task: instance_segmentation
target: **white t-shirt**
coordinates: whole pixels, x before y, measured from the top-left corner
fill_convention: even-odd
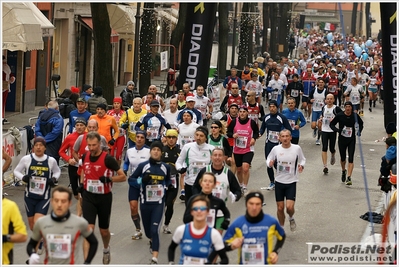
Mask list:
[[[174,125],[175,122],[179,113],[179,110],[176,109],[176,110],[173,114],[169,108],[168,110],[167,110],[162,114],[163,116],[166,120],[171,126]]]
[[[196,128],[201,126],[194,122],[192,122],[189,124],[182,123],[178,125],[179,134],[178,139],[178,144],[179,144],[181,148],[186,144],[194,141],[195,134],[196,130]]]

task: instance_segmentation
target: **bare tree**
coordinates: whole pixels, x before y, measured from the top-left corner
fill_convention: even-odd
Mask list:
[[[152,52],[151,45],[156,32],[157,21],[155,16],[154,3],[145,2],[144,7],[142,18],[142,23],[140,31],[140,84],[139,92],[142,95],[146,94],[149,87],[151,83],[151,75],[153,63]]]
[[[227,3],[219,3],[218,8],[219,24],[218,57],[218,74],[220,78],[224,77],[226,73],[227,57],[228,38],[229,30],[228,20],[229,4]]]
[[[101,86],[103,89],[103,95],[105,99],[106,97],[108,103],[112,103],[114,96],[114,83],[112,73],[112,47],[110,42],[111,30],[109,18],[106,3],[90,3],[93,25],[94,51],[94,86]]]
[[[354,36],[356,35],[357,31],[356,23],[357,19],[357,15],[358,3],[356,2],[354,2],[353,5],[351,21],[351,32],[353,35]]]

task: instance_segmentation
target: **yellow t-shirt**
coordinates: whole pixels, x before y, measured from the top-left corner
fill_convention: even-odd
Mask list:
[[[11,234],[16,233],[27,235],[27,231],[17,204],[9,199],[3,198],[2,201],[2,231],[3,235]],[[11,242],[3,243],[2,249],[3,251],[2,260],[2,264],[5,265],[11,264],[8,255],[13,248],[14,244]],[[11,232],[9,231],[11,227]]]
[[[130,108],[126,110],[126,111],[121,117],[119,121],[119,126],[121,126],[126,122],[129,124],[128,131],[129,138],[134,142],[136,141],[136,136],[134,128],[136,123],[138,122],[141,117],[147,114],[147,110],[146,109],[142,109],[141,112],[137,113],[134,112],[133,109]],[[140,128],[144,129],[144,125]]]

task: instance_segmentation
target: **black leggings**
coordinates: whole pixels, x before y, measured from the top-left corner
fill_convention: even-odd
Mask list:
[[[356,143],[356,140],[354,139],[347,140],[341,139],[338,140],[338,145],[341,159],[341,163],[342,162],[346,161],[346,150],[348,150],[348,161],[349,163],[353,163],[354,159],[354,155]]]
[[[184,187],[185,191],[185,202],[186,208],[188,203],[188,202],[191,197],[193,194],[192,190],[193,186],[191,185],[189,185],[185,183]]]
[[[322,136],[322,150],[323,152],[327,152],[328,146],[330,151],[333,155],[336,151],[335,149],[336,139],[336,132],[323,132],[323,131],[321,132]]]
[[[78,193],[77,189],[79,184],[79,180],[80,176],[77,173],[78,167],[76,167],[72,165],[68,165],[68,173],[69,179],[73,193],[74,196],[77,196],[78,194]]]
[[[170,222],[174,212],[174,203],[176,199],[178,193],[178,189],[176,188],[172,188],[174,189],[168,189],[166,193],[166,197],[165,204],[166,208],[165,215],[165,219],[164,223],[165,225],[169,225]]]

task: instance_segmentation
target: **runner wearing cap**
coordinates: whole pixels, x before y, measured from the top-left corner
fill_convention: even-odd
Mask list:
[[[241,106],[239,109],[239,114],[238,118],[230,123],[227,129],[227,136],[234,138],[233,155],[237,169],[237,177],[242,189],[244,195],[246,193],[247,187],[249,180],[249,170],[254,154],[254,146],[257,139],[259,135],[259,131],[258,124],[253,120],[248,117],[248,106]]]
[[[97,121],[98,123],[98,133],[103,136],[104,136],[107,142],[110,149],[114,146],[116,139],[118,139],[120,133],[116,121],[114,117],[106,114],[107,106],[107,105],[103,103],[99,103],[96,110],[98,114],[90,116],[90,120],[93,119]]]
[[[180,124],[183,120],[182,116],[184,111],[187,110],[189,110],[193,112],[193,122],[198,123],[196,124],[201,125],[203,124],[203,120],[201,112],[196,109],[195,106],[195,100],[194,96],[187,96],[186,99],[186,107],[180,111],[177,117],[175,124],[176,126]]]
[[[145,143],[146,137],[146,133],[141,130],[136,132],[136,143],[131,148],[127,149],[124,163],[123,170],[126,176],[133,174],[138,165],[143,162],[148,160],[150,157],[150,149]],[[138,201],[140,194],[140,188],[139,184],[130,184],[128,192],[128,196],[131,214],[131,217],[136,229],[136,231],[132,237],[133,240],[138,240],[142,238],[142,233],[140,223],[141,220],[138,211]]]
[[[164,212],[165,198],[165,191],[172,187],[170,176],[171,173],[169,165],[161,161],[163,144],[161,142],[156,140],[151,144],[150,151],[150,159],[139,164],[134,172],[129,178],[129,185],[134,185],[138,184],[140,188],[140,210],[142,217],[142,221],[146,237],[150,239],[149,244],[150,251],[152,255],[151,264],[157,264],[160,245],[159,231]]]
[[[114,156],[119,164],[120,165],[122,161],[122,155],[124,147],[126,140],[126,130],[121,127],[117,127],[119,128],[119,135],[117,139],[116,137],[115,144],[111,147],[110,154],[112,156]],[[120,119],[125,112],[124,111],[122,105],[122,98],[120,97],[115,97],[113,100],[113,109],[107,111],[107,115],[113,116],[115,120],[117,125],[119,125],[119,123]]]
[[[259,131],[259,137],[266,133],[266,140],[264,152],[265,152],[265,159],[266,159],[273,147],[279,144],[279,133],[283,128],[291,130],[292,128],[288,121],[286,117],[277,111],[278,109],[277,102],[274,100],[269,100],[269,107],[270,113],[266,115],[262,123],[261,127]],[[275,185],[274,182],[274,171],[272,167],[267,167],[267,171],[269,179],[270,179],[270,183],[268,187],[262,187],[261,189],[273,190]]]
[[[63,142],[59,151],[59,155],[63,158],[64,161],[68,163],[68,172],[69,180],[72,190],[75,199],[80,200],[77,189],[79,185],[79,176],[77,172],[78,170],[78,162],[73,156],[73,148],[76,141],[80,135],[84,134],[86,127],[87,123],[85,119],[80,117],[75,119],[75,131],[72,133],[67,135]],[[82,213],[81,208],[81,203],[82,202],[78,201],[76,211],[77,209],[77,216],[81,216]]]
[[[26,184],[24,198],[24,204],[28,219],[29,228],[33,231],[33,226],[36,221],[47,214],[49,207],[50,195],[51,187],[55,185],[61,174],[61,171],[55,159],[52,157],[45,154],[46,146],[46,140],[42,137],[36,137],[34,140],[33,152],[21,158],[14,170],[14,175],[17,182],[22,180]],[[38,254],[41,254],[43,242],[40,242],[38,250]]]
[[[173,187],[169,187],[166,193],[165,207],[166,209],[165,213],[165,217],[163,229],[163,233],[168,234],[172,233],[171,229],[169,228],[169,224],[172,218],[174,211],[174,203],[176,199],[179,189],[179,185],[184,185],[184,176],[178,173],[175,165],[178,158],[180,154],[180,147],[177,143],[178,132],[174,129],[170,129],[165,132],[166,139],[166,143],[162,149],[162,156],[161,161],[167,163],[170,167],[171,173],[171,183]]]
[[[264,197],[262,193],[257,191],[250,191],[245,198],[246,214],[239,217],[231,223],[224,236],[225,247],[227,251],[238,249],[239,264],[250,265],[277,264],[278,258],[278,254],[284,243],[286,236],[284,230],[280,225],[277,219],[267,214],[263,214],[262,206],[264,202]],[[208,259],[212,259],[216,256],[212,252]],[[256,257],[243,257],[247,255],[256,255]],[[277,240],[274,246],[272,241]]]
[[[186,206],[188,200],[192,195],[192,187],[199,171],[211,162],[211,156],[214,146],[210,145],[206,143],[208,134],[208,130],[205,126],[201,126],[196,129],[195,137],[196,141],[186,144],[182,149],[179,157],[176,162],[176,168],[180,174],[186,173],[184,185]],[[183,189],[183,186],[180,187]]]
[[[86,110],[87,108],[87,103],[85,99],[83,98],[78,98],[76,102],[77,109],[73,110],[69,115],[69,133],[73,133],[71,132],[75,131],[75,120],[78,118],[84,118],[86,121],[87,122],[92,114],[88,111]]]
[[[170,125],[166,120],[159,112],[160,104],[157,100],[153,100],[150,105],[150,112],[144,116],[140,118],[138,122],[137,122],[134,130],[139,131],[141,126],[143,125],[143,130],[147,132],[146,141],[146,145],[151,145],[152,141],[161,140],[163,128],[171,129]]]
[[[330,128],[339,134],[338,141],[338,146],[340,154],[341,165],[342,171],[341,181],[348,185],[352,185],[352,181],[351,178],[354,166],[354,155],[356,144],[356,136],[360,136],[363,129],[363,121],[357,113],[353,112],[353,107],[352,102],[348,101],[344,103],[344,111],[337,114],[334,118],[330,123]],[[348,169],[346,169],[346,156],[348,153]],[[335,127],[338,122],[339,124],[339,128]]]
[[[279,137],[281,144],[274,147],[273,148],[267,158],[266,162],[267,166],[272,167],[277,163],[277,171],[275,179],[275,196],[277,204],[277,216],[281,227],[284,227],[285,217],[284,210],[286,205],[287,214],[289,215],[290,228],[293,232],[296,228],[296,224],[293,216],[295,211],[294,207],[296,198],[296,184],[298,181],[298,174],[302,172],[306,161],[304,155],[300,146],[291,143],[291,132],[285,128],[279,133]]]
[[[129,108],[126,111],[121,117],[119,121],[119,126],[128,131],[128,146],[129,148],[133,147],[136,141],[136,132],[135,127],[140,118],[147,114],[147,110],[142,108],[142,99],[139,97],[137,97],[133,99],[133,105]]]

